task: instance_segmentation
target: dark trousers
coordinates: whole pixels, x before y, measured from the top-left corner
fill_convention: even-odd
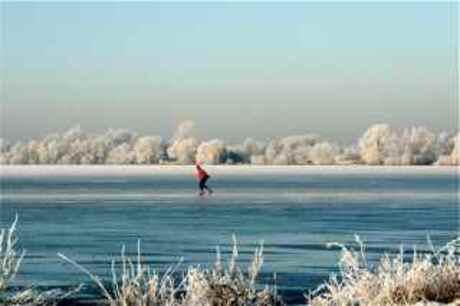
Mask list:
[[[206,184],[206,183],[209,178],[209,176],[207,176],[205,177],[199,181],[199,187],[202,193],[205,189],[209,191],[211,191],[209,187]]]

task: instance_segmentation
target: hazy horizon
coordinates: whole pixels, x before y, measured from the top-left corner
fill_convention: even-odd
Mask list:
[[[37,138],[53,132],[60,132],[78,124],[86,131],[95,132],[113,128],[124,128],[143,134],[171,137],[179,122],[193,119],[203,139],[220,138],[235,143],[247,137],[263,139],[310,132],[319,134],[328,139],[345,142],[355,141],[371,124],[385,122],[395,127],[426,126],[436,131],[457,129],[458,125],[458,37],[458,3],[448,3],[201,3],[129,2],[107,3],[36,3],[2,2],[2,40],[3,94],[1,102],[2,137],[12,141]]]

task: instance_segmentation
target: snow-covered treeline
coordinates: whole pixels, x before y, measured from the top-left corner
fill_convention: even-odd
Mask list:
[[[193,121],[181,123],[172,139],[166,140],[159,136],[149,136],[141,135],[125,130],[109,130],[103,134],[86,133],[79,127],[73,128],[62,134],[52,134],[38,140],[33,140],[27,143],[10,143],[0,138],[0,164],[191,164],[197,161],[209,164],[246,164],[269,165],[341,165],[356,164],[379,165],[458,165],[460,161],[460,134],[444,132],[436,134],[424,127],[414,127],[403,129],[395,129],[386,124],[377,124],[370,127],[355,144],[342,147],[315,134],[303,134],[265,141],[256,140],[249,138],[240,144],[227,144],[220,139],[202,140],[195,136]]]

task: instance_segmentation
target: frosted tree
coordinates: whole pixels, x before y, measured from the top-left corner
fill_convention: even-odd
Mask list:
[[[136,163],[141,164],[157,164],[163,156],[164,149],[163,144],[161,137],[157,136],[146,136],[138,139],[135,144],[133,148],[134,153],[136,157]]]
[[[215,139],[210,141],[201,143],[197,150],[196,161],[208,164],[219,164],[223,163],[226,159],[226,148],[224,142],[217,139]]]

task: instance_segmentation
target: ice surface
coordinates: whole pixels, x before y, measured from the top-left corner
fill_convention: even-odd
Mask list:
[[[126,243],[129,250],[135,250],[137,239],[142,239],[142,249],[146,260],[158,266],[174,263],[183,255],[188,263],[205,264],[214,260],[215,245],[225,246],[232,234],[237,233],[241,239],[241,257],[246,258],[252,254],[254,242],[264,239],[266,252],[266,273],[271,276],[276,270],[280,287],[298,290],[300,297],[306,288],[314,288],[336,269],[338,250],[325,248],[326,243],[333,241],[348,243],[356,233],[367,241],[374,258],[390,250],[397,251],[400,243],[423,245],[428,233],[439,245],[449,241],[458,231],[457,167],[319,166],[204,166],[212,176],[209,184],[217,192],[211,197],[199,197],[193,166],[1,166],[0,225],[9,224],[18,213],[20,242],[28,251],[18,279],[19,284],[32,282],[41,285],[69,285],[87,281],[86,276],[76,274],[72,268],[62,264],[55,256],[58,251],[76,259],[98,275],[109,277],[111,257],[119,251],[121,243]]]

